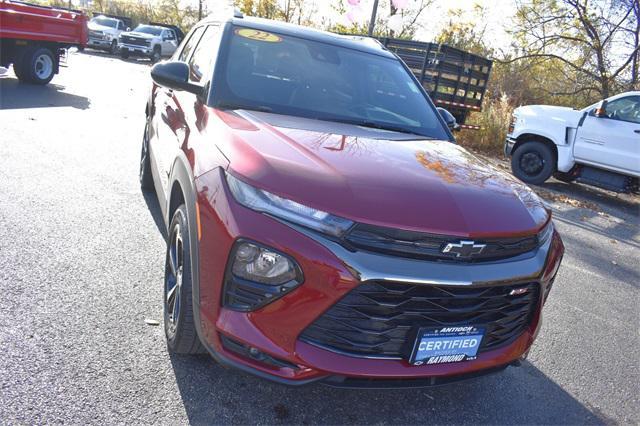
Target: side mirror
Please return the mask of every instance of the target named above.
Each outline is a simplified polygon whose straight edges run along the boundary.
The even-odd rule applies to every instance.
[[[437,107],[437,109],[439,113],[444,120],[448,128],[452,131],[459,131],[460,129],[460,125],[458,125],[456,118],[447,110],[441,107]]]
[[[606,110],[607,104],[607,100],[602,100],[596,108],[594,109],[593,114],[596,117],[600,118],[604,118],[608,117]]]
[[[189,67],[186,63],[177,61],[171,62],[164,62],[154,65],[151,70],[151,77],[155,83],[161,86],[176,90],[181,90],[196,94],[201,94],[203,89],[199,86],[189,83]]]
[[[128,26],[126,29],[126,32],[130,32],[131,30],[130,26],[129,28]]]

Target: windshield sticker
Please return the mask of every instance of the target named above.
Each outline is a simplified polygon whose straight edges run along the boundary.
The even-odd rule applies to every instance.
[[[234,34],[250,39],[267,42],[277,43],[282,41],[282,38],[274,34],[258,30],[245,28],[243,29],[236,29]]]

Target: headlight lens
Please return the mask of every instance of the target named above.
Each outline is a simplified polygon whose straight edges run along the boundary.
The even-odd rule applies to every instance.
[[[296,268],[288,258],[274,251],[246,242],[242,242],[237,247],[232,267],[232,272],[235,276],[260,283],[276,285],[282,284],[297,279]]]
[[[538,239],[539,245],[541,245],[547,242],[551,237],[553,235],[554,229],[553,221],[549,219],[549,223],[538,233]]]
[[[300,204],[294,201],[283,198],[271,193],[257,188],[245,183],[231,175],[226,175],[229,187],[236,201],[246,207],[256,211],[263,212],[287,221],[316,230],[323,233],[338,237],[342,236],[354,223],[349,220],[335,216],[329,213]]]

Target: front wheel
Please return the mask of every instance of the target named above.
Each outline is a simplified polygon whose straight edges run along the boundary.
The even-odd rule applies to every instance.
[[[551,149],[543,143],[538,141],[528,141],[520,145],[513,154],[511,160],[512,171],[516,177],[526,183],[537,185],[544,183],[552,174],[555,170],[555,157]]]
[[[128,59],[129,57],[129,50],[125,48],[122,48],[120,51],[120,57],[123,59]]]
[[[150,59],[152,63],[156,63],[160,61],[161,59],[161,51],[158,45],[153,50]]]
[[[190,241],[186,207],[183,203],[176,210],[170,223],[165,266],[164,295],[164,324],[168,348],[171,352],[183,354],[196,354],[204,351],[195,328],[192,288],[191,260]]]
[[[114,55],[117,53],[118,49],[118,45],[117,40],[113,39],[110,45],[110,46],[109,50],[110,54]]]
[[[139,179],[141,187],[144,191],[151,190],[153,187],[153,180],[151,172],[151,167],[149,151],[148,134],[148,123],[144,130],[142,141],[141,155],[139,173]]]

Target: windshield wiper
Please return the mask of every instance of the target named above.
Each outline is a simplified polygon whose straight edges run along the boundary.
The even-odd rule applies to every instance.
[[[433,138],[413,131],[400,126],[397,126],[379,123],[366,120],[355,120],[335,118],[322,118],[323,120],[355,125],[361,127],[378,129],[419,136],[422,138],[433,139]]]
[[[216,106],[221,109],[232,110],[242,109],[243,110],[249,110],[263,112],[267,112],[269,113],[273,111],[273,109],[269,107],[260,105],[245,105],[232,103],[228,103],[222,102]]]

